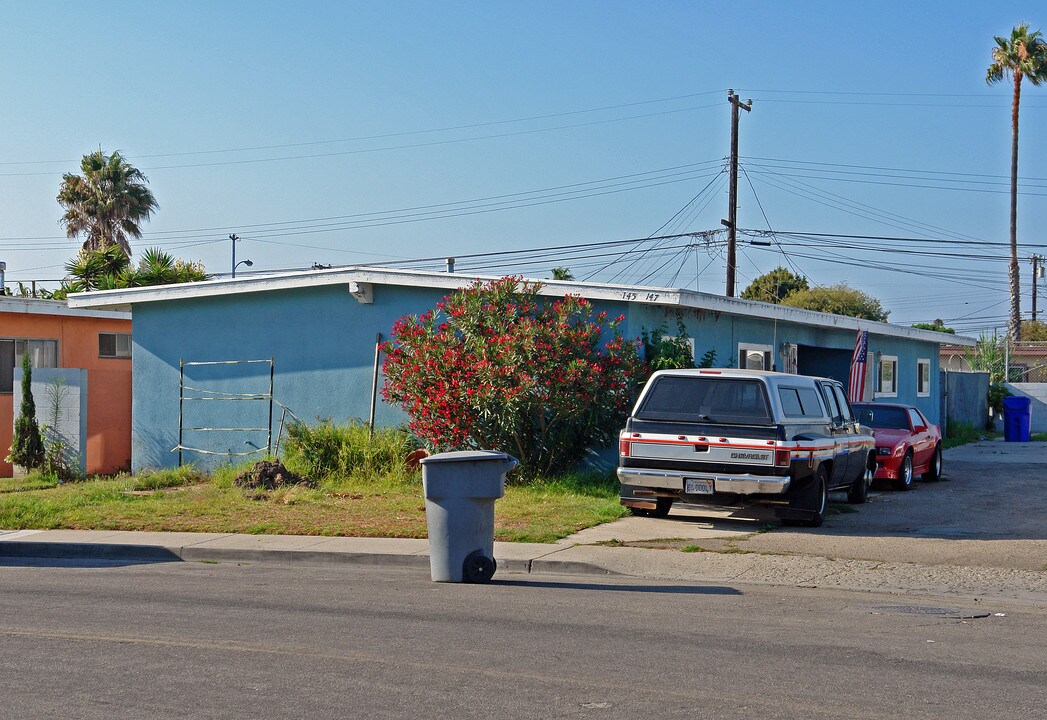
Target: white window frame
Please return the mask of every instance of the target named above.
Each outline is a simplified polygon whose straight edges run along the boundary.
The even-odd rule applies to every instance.
[[[917,358],[917,397],[930,397],[931,391],[931,363],[929,358]],[[926,385],[921,389],[923,383],[924,373],[924,368],[926,368]]]
[[[891,355],[881,355],[877,360],[875,382],[875,389],[874,396],[878,397],[893,398],[898,396],[898,357]],[[883,386],[883,369],[885,364],[890,364],[892,367],[892,383],[890,388],[885,389]]]
[[[131,358],[131,349],[132,345],[131,338],[131,333],[111,331],[101,331],[98,333],[99,339],[99,350],[98,357],[102,359],[126,359]],[[114,354],[110,355],[103,355],[101,351],[101,338],[103,335],[108,336],[113,336]],[[122,352],[120,346],[120,337],[126,337],[126,351]]]
[[[774,366],[773,347],[768,345],[745,343],[738,343],[738,351],[736,355],[739,369],[748,369],[747,363],[742,363],[741,356],[742,352],[748,353],[751,352],[759,352],[765,364],[768,360],[768,356],[770,356],[770,364]],[[771,371],[771,366],[766,366],[761,369]]]
[[[21,369],[22,356],[26,351],[30,351],[33,368],[58,368],[61,363],[59,339],[52,338],[0,337],[0,340],[13,343],[13,369]],[[6,381],[4,389],[0,389],[0,394],[6,395],[13,394],[13,384],[10,390],[6,389]],[[45,357],[54,364],[47,364],[39,363],[39,357]],[[47,353],[42,352],[46,347]]]

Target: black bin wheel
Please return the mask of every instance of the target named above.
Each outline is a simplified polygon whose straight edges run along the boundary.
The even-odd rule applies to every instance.
[[[483,555],[481,551],[477,550],[469,554],[465,560],[463,566],[463,578],[465,582],[474,583],[485,583],[491,580],[496,570],[497,566],[496,561],[492,558]]]

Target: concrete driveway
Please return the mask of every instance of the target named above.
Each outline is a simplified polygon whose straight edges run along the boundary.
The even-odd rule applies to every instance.
[[[561,542],[580,544],[606,543],[653,547],[701,549],[716,552],[784,554],[935,565],[950,565],[1047,571],[1047,443],[1009,443],[994,439],[945,451],[943,480],[937,483],[916,482],[909,493],[876,488],[865,505],[848,505],[843,493],[833,493],[830,516],[822,528],[810,529],[781,527],[770,508],[749,507],[736,510],[695,506],[675,506],[667,519],[631,517],[580,532]]]

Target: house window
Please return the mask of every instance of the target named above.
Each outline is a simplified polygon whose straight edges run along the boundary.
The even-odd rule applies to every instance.
[[[0,339],[0,393],[13,393],[13,377],[14,369],[21,367],[22,357],[25,353],[29,353],[31,365],[35,368],[58,368],[58,341],[51,339],[46,340],[19,338]]]
[[[103,332],[98,334],[99,358],[131,358],[131,333],[113,333]]]
[[[738,368],[743,369],[770,370],[772,366],[771,359],[772,350],[771,346],[739,343],[738,348]]]
[[[931,365],[929,359],[917,359],[917,397],[930,397],[930,380],[931,376],[930,371]]]
[[[876,378],[875,395],[878,397],[897,397],[897,373],[898,361],[896,356],[890,356],[884,355],[879,358]]]

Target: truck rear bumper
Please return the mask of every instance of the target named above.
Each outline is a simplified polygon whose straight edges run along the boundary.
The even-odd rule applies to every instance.
[[[746,474],[719,474],[695,472],[666,471],[651,469],[624,468],[619,467],[617,471],[617,477],[624,486],[683,491],[685,478],[705,480],[712,480],[715,493],[730,493],[744,495],[754,495],[758,494],[781,495],[787,491],[791,480],[790,476],[762,476]]]

